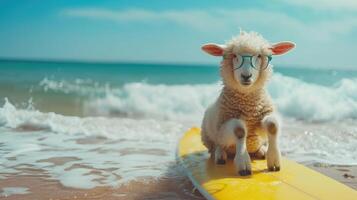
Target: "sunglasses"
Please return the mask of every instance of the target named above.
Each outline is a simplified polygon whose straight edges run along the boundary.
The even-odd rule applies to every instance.
[[[250,66],[255,69],[258,70],[264,70],[268,67],[271,60],[272,60],[272,56],[260,55],[248,55],[230,54],[233,56],[229,56],[237,63],[236,66],[237,66],[234,70],[241,68],[243,66],[244,62],[250,62]],[[223,58],[227,58],[226,56]]]

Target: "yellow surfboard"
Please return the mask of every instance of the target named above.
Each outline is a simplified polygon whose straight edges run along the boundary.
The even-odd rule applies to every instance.
[[[266,160],[253,160],[252,163],[253,176],[244,177],[238,176],[231,160],[224,165],[216,165],[209,155],[207,150],[201,142],[200,133],[200,129],[196,128],[192,128],[183,136],[178,145],[177,158],[187,174],[195,186],[207,199],[228,200],[309,200],[357,200],[357,191],[354,190],[330,178],[308,168],[293,161],[283,158],[281,165],[281,171],[277,172],[267,172]]]

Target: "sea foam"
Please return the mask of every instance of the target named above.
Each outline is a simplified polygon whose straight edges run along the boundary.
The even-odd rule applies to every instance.
[[[177,139],[184,130],[182,124],[146,119],[141,120],[135,119],[130,119],[95,117],[84,118],[64,116],[53,113],[44,113],[34,110],[18,110],[7,100],[5,104],[0,110],[0,131],[1,135],[0,168],[1,173],[6,174],[27,175],[26,170],[22,172],[22,168],[31,168],[43,170],[52,178],[60,181],[64,186],[87,189],[99,186],[118,186],[124,183],[141,178],[154,178],[177,173],[169,166],[175,164],[175,152]]]
[[[88,114],[110,115],[115,114],[132,117],[145,117],[161,119],[169,119],[173,120],[188,119],[192,120],[201,119],[205,109],[217,98],[221,88],[221,83],[195,85],[153,85],[145,83],[130,83],[118,88],[108,89],[99,97],[95,97],[85,103],[85,109]],[[301,120],[317,122],[324,121],[351,119],[357,119],[357,79],[344,79],[330,86],[326,86],[309,83],[303,81],[295,78],[284,76],[280,74],[275,74],[268,85],[268,89],[279,112],[284,116]]]
[[[2,196],[6,198],[12,195],[22,195],[30,193],[28,190],[28,188],[22,187],[6,187],[2,188],[3,193],[2,191],[0,194],[0,198]]]
[[[46,79],[39,86],[41,90],[81,96],[86,100],[83,106],[87,112],[87,117],[65,116],[59,114],[41,112],[32,107],[20,109],[6,100],[4,105],[0,108],[0,132],[1,136],[0,169],[3,178],[8,174],[26,175],[27,171],[21,169],[30,167],[43,170],[52,178],[59,180],[65,187],[92,188],[98,186],[117,186],[133,180],[145,178],[155,178],[163,176],[176,176],[178,173],[175,162],[176,144],[183,132],[192,126],[199,126],[205,109],[210,104],[215,101],[221,88],[221,83],[186,85],[154,85],[143,82],[129,83],[119,86],[102,85],[91,81],[58,81]],[[357,116],[357,79],[344,79],[331,86],[313,84],[279,74],[275,74],[269,84],[268,89],[284,120],[280,144],[283,154],[292,159],[304,163],[357,164],[357,129],[355,125]]]
[[[314,121],[321,121],[342,120],[350,118],[357,119],[357,79],[343,79],[331,86],[325,86],[303,82],[301,80],[281,75],[282,74],[276,74],[272,79],[268,87],[270,93],[279,110],[283,115],[301,120]]]
[[[82,188],[86,189],[98,186],[119,186],[134,180],[151,178],[179,176],[180,172],[175,162],[175,153],[177,143],[183,132],[193,125],[200,125],[193,122],[189,125],[179,121],[152,119],[143,119],[96,117],[77,117],[65,116],[53,113],[45,113],[35,110],[24,110],[18,109],[7,100],[5,105],[0,108],[0,131],[1,135],[0,170],[5,177],[10,174],[19,175],[28,175],[28,168],[39,169],[52,179],[59,180],[61,184],[67,187]],[[283,155],[303,163],[323,163],[352,165],[357,164],[357,139],[357,130],[354,119],[341,122],[311,123],[290,119],[284,121],[280,144]]]

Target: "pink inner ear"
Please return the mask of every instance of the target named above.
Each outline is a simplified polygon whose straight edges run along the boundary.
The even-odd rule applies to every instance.
[[[202,48],[202,50],[214,56],[222,56],[224,51],[223,48],[220,47],[216,45],[212,44],[207,44],[209,45],[204,45]]]
[[[296,46],[294,45],[296,44],[289,42],[280,42],[282,43],[275,44],[271,49],[273,53],[273,55],[279,55],[283,54],[287,52]]]

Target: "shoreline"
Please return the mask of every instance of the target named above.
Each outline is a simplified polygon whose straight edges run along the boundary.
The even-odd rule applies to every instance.
[[[316,164],[312,165],[304,165],[337,181],[343,184],[348,186],[357,191],[357,166],[337,165],[331,165]]]
[[[4,197],[8,200],[27,199],[27,200],[36,199],[92,199],[104,199],[108,200],[121,199],[126,200],[153,199],[204,199],[202,195],[196,190],[188,178],[184,176],[166,177],[156,179],[152,178],[141,180],[132,181],[115,188],[114,187],[102,186],[91,189],[83,189],[71,188],[62,186],[58,180],[49,179],[42,170],[36,170],[30,169],[27,173],[31,172],[31,175],[20,175],[0,174],[6,177],[5,179],[0,179],[0,197]],[[306,166],[338,181],[357,191],[357,166],[350,166],[326,165],[317,164]],[[2,195],[4,187],[21,187],[28,188],[29,194],[15,194],[7,196],[6,197]]]

